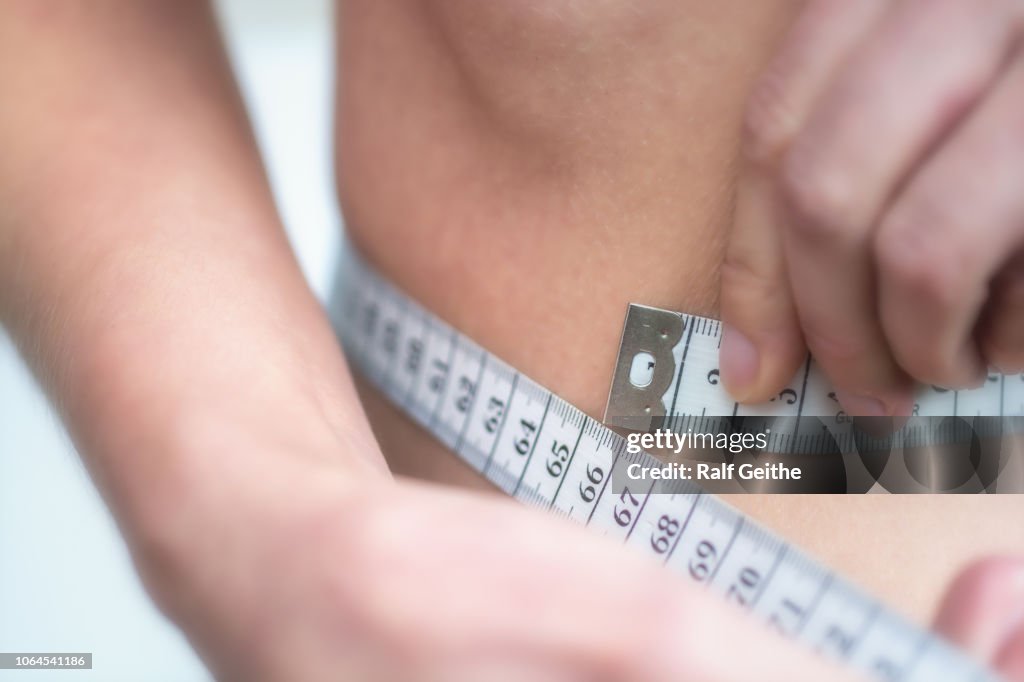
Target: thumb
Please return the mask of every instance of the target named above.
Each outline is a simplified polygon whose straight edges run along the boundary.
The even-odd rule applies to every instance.
[[[735,218],[721,272],[721,315],[724,323],[720,354],[721,377],[726,388],[738,402],[763,402],[774,396],[790,381],[806,358],[807,352],[800,328],[786,273],[781,231],[783,215],[781,200],[769,175],[761,169],[751,166],[743,171],[738,189]]]

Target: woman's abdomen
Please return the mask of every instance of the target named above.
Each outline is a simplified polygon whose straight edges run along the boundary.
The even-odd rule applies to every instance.
[[[717,312],[718,271],[730,221],[746,92],[800,3],[696,0],[666,1],[435,2],[350,0],[340,10],[338,181],[347,230],[366,257],[403,289],[477,342],[594,416],[601,416],[628,301],[714,316]],[[1016,499],[893,498],[747,497],[732,501],[902,607],[923,617],[954,570],[977,553],[1024,547],[1024,531],[1000,529],[992,520],[1024,512]],[[365,405],[392,466],[397,473],[484,487],[481,480],[367,388]]]

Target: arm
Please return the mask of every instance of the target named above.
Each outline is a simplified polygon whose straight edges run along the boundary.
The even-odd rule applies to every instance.
[[[302,277],[281,228],[208,5],[196,2],[38,2],[4,2],[0,19],[0,315],[61,412],[77,446],[126,535],[148,585],[164,608],[188,628],[190,615],[176,593],[177,585],[215,579],[198,575],[230,560],[219,555],[204,565],[201,554],[221,548],[240,532],[223,507],[247,479],[258,481],[271,500],[271,488],[314,471],[325,499],[342,498],[342,488],[390,478],[362,412],[329,324]],[[293,514],[315,514],[315,491],[310,490]]]
[[[224,438],[250,440],[253,454],[277,447],[342,469],[346,476],[386,476],[329,325],[303,279],[279,223],[209,9],[200,3],[22,3],[6,3],[0,27],[0,86],[5,91],[0,126],[0,308],[4,320],[63,413],[74,438],[111,504],[126,518],[145,517],[150,497],[182,474],[185,453],[208,448]]]
[[[391,480],[364,417],[331,330],[287,249],[207,5],[193,2],[5,2],[0,14],[0,315],[62,413],[73,438],[117,518],[150,591],[221,678],[254,680],[515,678],[723,679],[838,679],[838,674],[647,559],[511,503]],[[721,656],[723,642],[743,641],[745,656]],[[523,598],[544,606],[545,619],[523,607]],[[645,619],[623,618],[639,606]]]

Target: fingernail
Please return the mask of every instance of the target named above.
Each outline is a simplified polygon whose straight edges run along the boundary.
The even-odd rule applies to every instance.
[[[876,398],[868,396],[837,390],[836,397],[847,413],[852,416],[869,417],[879,417],[888,416],[889,412],[885,404]]]
[[[760,363],[758,350],[748,337],[736,329],[728,325],[723,325],[723,333],[720,351],[720,359],[722,380],[730,394],[735,398],[742,400],[757,378]]]

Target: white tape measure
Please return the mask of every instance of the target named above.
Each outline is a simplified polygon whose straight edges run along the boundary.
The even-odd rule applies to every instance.
[[[657,461],[645,452],[629,454],[625,439],[489,353],[407,297],[373,271],[349,247],[330,306],[331,317],[351,363],[389,399],[495,485],[520,501],[566,516],[640,551],[651,553],[684,578],[702,583],[770,624],[781,633],[882,680],[908,682],[994,682],[1000,678],[933,634],[922,630],[716,498],[683,481],[672,494],[655,493],[653,484],[645,489],[612,491],[612,471],[634,462],[657,467]]]
[[[738,404],[726,393],[719,377],[719,349],[721,342],[721,324],[716,320],[633,304],[628,309],[604,421],[608,424],[645,432],[655,425],[682,433],[689,428],[709,428],[701,421],[723,416],[733,419],[750,415],[772,419],[777,424],[800,424],[803,417],[806,430],[776,428],[770,436],[767,452],[823,452],[837,447],[840,451],[854,446],[851,420],[842,410],[821,369],[809,358],[785,388],[769,402],[756,405]],[[952,390],[931,386],[919,389],[910,422],[896,434],[899,445],[917,447],[955,437],[948,424],[971,424],[974,430],[1021,431],[1024,424],[1024,374],[1009,375],[989,374],[983,385],[971,390]],[[890,444],[888,438],[869,444],[878,447]],[[802,436],[802,443],[792,442],[794,433]],[[947,422],[938,418],[961,418]]]

